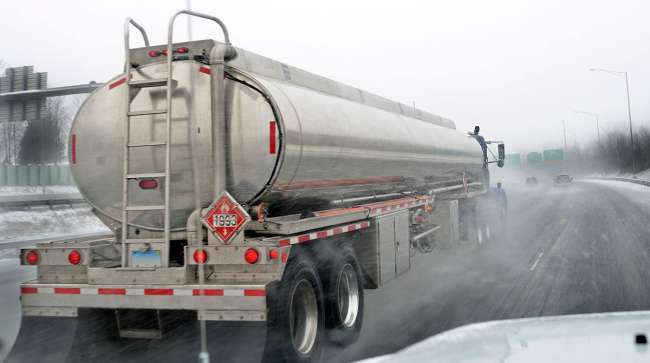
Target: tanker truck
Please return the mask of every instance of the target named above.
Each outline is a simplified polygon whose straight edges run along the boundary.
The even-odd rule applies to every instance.
[[[36,267],[37,278],[21,284],[22,326],[8,361],[122,360],[118,352],[138,353],[128,345],[144,341],[157,355],[134,360],[182,360],[189,356],[169,340],[184,334],[196,339],[187,345],[197,348],[204,362],[219,345],[194,330],[226,329],[225,321],[254,327],[264,336],[260,343],[264,361],[320,362],[325,346],[353,344],[361,334],[364,311],[364,289],[378,289],[410,271],[416,254],[431,252],[438,242],[488,239],[490,229],[480,226],[480,204],[488,190],[487,168],[480,145],[468,134],[457,130],[453,121],[305,71],[233,46],[224,23],[212,16],[183,9],[170,18],[167,44],[150,45],[145,30],[132,19],[125,20],[125,70],[92,93],[84,102],[73,121],[67,153],[74,181],[96,215],[113,233],[112,237],[46,241],[20,251],[21,265]],[[180,13],[213,21],[225,39],[173,42],[174,21]],[[141,34],[145,46],[131,49],[130,38],[133,28]],[[504,154],[501,144],[496,162],[502,165]]]

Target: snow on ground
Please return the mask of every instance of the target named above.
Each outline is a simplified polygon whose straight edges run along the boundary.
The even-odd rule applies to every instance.
[[[606,186],[618,192],[622,196],[632,203],[636,203],[638,205],[646,207],[650,210],[650,187],[643,185],[623,181],[611,180],[583,180],[586,182],[598,184]]]
[[[109,231],[103,223],[92,214],[89,207],[52,209],[48,207],[34,208],[28,210],[8,211],[0,213],[0,242],[15,239],[43,238],[60,236]]]
[[[603,178],[611,177],[626,178],[635,179],[650,180],[650,169],[648,169],[635,174],[629,173],[608,173],[610,174],[602,173],[595,173],[589,176],[594,177],[605,177]]]
[[[79,192],[76,186],[44,186],[46,187],[38,186],[2,186],[0,189],[0,196],[8,196],[27,195],[50,194],[77,193]]]
[[[51,210],[49,206],[40,206],[22,210],[8,210],[0,212],[0,260],[18,257],[18,248],[1,248],[2,242],[21,240],[48,238],[56,238],[61,236],[110,231],[92,213],[89,207],[65,207]],[[78,193],[76,186],[48,186],[44,188],[40,186],[2,186],[0,190],[0,197],[7,196],[50,194]]]

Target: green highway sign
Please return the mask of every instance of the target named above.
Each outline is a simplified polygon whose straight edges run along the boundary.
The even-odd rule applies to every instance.
[[[508,166],[520,166],[521,164],[521,154],[517,153],[513,154],[507,154],[505,160],[505,165]]]
[[[548,149],[550,150],[545,150],[543,151],[544,161],[547,162],[556,162],[563,161],[564,159],[564,151],[561,149]]]
[[[527,154],[527,161],[530,165],[531,164],[541,163],[543,159],[542,156],[542,154],[538,152],[532,152]]]

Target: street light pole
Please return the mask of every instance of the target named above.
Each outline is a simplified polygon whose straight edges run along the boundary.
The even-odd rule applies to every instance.
[[[630,138],[632,150],[632,168],[633,174],[636,174],[636,156],[634,144],[633,133],[631,114],[630,95],[629,90],[629,86],[628,73],[624,72],[625,76],[626,88],[627,97],[628,115],[629,126],[630,134]]]
[[[633,174],[636,174],[636,156],[634,144],[633,132],[631,114],[631,106],[629,88],[629,80],[627,71],[617,71],[604,69],[594,68],[589,68],[589,71],[599,71],[608,73],[620,76],[624,76],[625,80],[626,87],[627,103],[627,108],[629,127],[630,138],[632,153],[632,170]]]

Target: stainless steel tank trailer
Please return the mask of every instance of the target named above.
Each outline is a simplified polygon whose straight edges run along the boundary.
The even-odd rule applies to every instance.
[[[105,319],[113,329],[104,328],[102,347],[114,351],[134,340],[168,340],[167,320],[177,313],[193,314],[184,323],[227,321],[264,324],[263,357],[292,361],[319,361],[326,340],[343,346],[355,342],[362,330],[364,289],[380,288],[411,269],[416,253],[430,252],[441,241],[489,239],[490,225],[479,223],[479,206],[488,188],[481,146],[473,138],[457,130],[451,120],[373,94],[233,46],[223,23],[216,17],[185,10],[174,14],[169,23],[167,45],[150,45],[144,28],[127,18],[124,30],[126,62],[124,71],[91,94],[82,105],[71,128],[68,156],[75,182],[97,216],[115,233],[113,238],[49,241],[21,251],[21,263],[37,267],[37,279],[21,284],[23,326],[10,360],[42,359],[34,345],[34,334],[42,334],[44,329],[56,329],[60,339],[79,337],[83,319]],[[214,21],[223,32],[224,41],[207,40],[173,42],[173,22],[180,13]],[[145,46],[131,49],[129,33],[132,25],[141,33]],[[170,350],[163,354],[170,360],[180,353]],[[504,150],[501,145],[497,162],[502,166]],[[160,344],[156,354],[172,348]],[[208,352],[218,349],[208,343]]]

